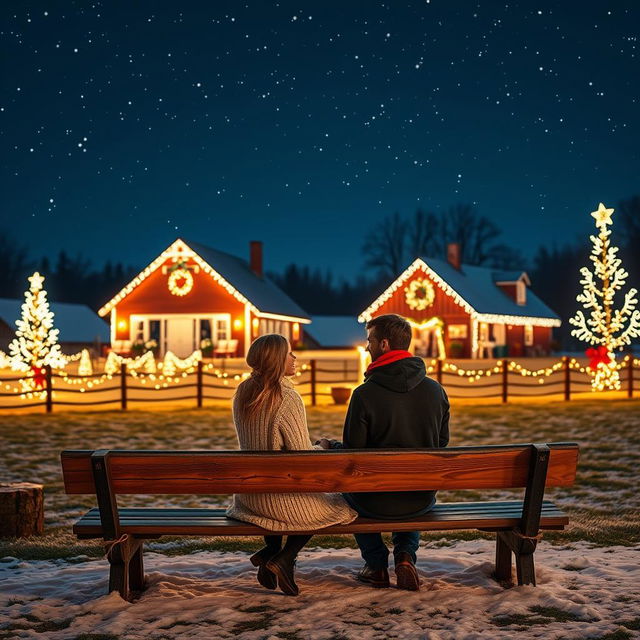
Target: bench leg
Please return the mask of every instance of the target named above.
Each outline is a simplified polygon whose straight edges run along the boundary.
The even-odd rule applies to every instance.
[[[528,585],[536,586],[534,556],[533,551],[532,553],[524,554],[516,553],[516,564],[518,585]]]
[[[109,593],[116,590],[124,600],[130,601],[131,599],[129,588],[129,578],[128,563],[121,559],[116,559],[114,558],[110,560],[109,589]]]
[[[512,585],[512,552],[510,547],[505,540],[504,535],[500,531],[496,535],[496,547],[495,570],[495,578],[498,582]]]
[[[145,580],[143,560],[143,543],[141,541],[139,546],[129,561],[129,586],[132,591],[140,592],[144,590],[145,586]]]
[[[142,547],[143,541],[129,538],[108,548],[107,557],[110,563],[109,586],[109,593],[116,590],[123,599],[129,601],[133,600],[132,589],[141,592],[144,588],[144,577],[142,553]]]

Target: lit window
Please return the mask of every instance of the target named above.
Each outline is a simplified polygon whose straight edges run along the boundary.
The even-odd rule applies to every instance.
[[[462,339],[467,338],[468,334],[468,328],[466,324],[454,324],[450,325],[449,324],[447,329],[449,338],[454,339]]]
[[[525,346],[533,346],[534,342],[534,333],[532,325],[524,325],[524,342]]]

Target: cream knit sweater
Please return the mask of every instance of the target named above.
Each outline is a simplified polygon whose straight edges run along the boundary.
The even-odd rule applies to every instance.
[[[231,518],[252,523],[269,530],[276,531],[296,530],[301,531],[326,527],[335,524],[346,524],[357,518],[357,513],[349,507],[340,494],[292,493],[288,494],[262,493],[258,494],[234,494],[232,504],[225,513]],[[233,413],[240,449],[245,450],[308,450],[316,448],[311,445],[303,402],[300,396],[293,388],[291,382],[285,379],[282,383],[283,400],[271,424],[266,413],[262,412],[248,422],[239,421],[236,398],[233,403]]]

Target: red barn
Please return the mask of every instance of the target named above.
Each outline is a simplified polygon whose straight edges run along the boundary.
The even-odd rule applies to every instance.
[[[462,357],[466,358],[535,355],[547,355],[550,350],[552,328],[561,325],[560,318],[529,289],[530,283],[527,273],[520,271],[502,271],[459,263],[457,245],[449,245],[449,261],[429,258],[418,258],[357,318],[361,323],[385,313],[396,313],[408,318],[413,328],[412,352],[425,357]]]
[[[136,346],[154,341],[159,356],[170,350],[179,357],[186,357],[204,344],[211,344],[213,350],[230,355],[244,355],[253,339],[265,333],[279,333],[289,338],[293,346],[301,345],[303,334],[302,325],[311,323],[309,316],[279,288],[264,276],[262,264],[262,242],[250,242],[250,261],[192,242],[177,239],[114,297],[98,311],[102,317],[110,313],[111,345],[117,351],[129,351]]]

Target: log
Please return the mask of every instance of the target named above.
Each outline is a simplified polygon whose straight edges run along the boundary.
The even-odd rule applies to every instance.
[[[30,483],[9,483],[0,485],[0,537],[24,537],[43,534],[44,522],[43,485]]]

